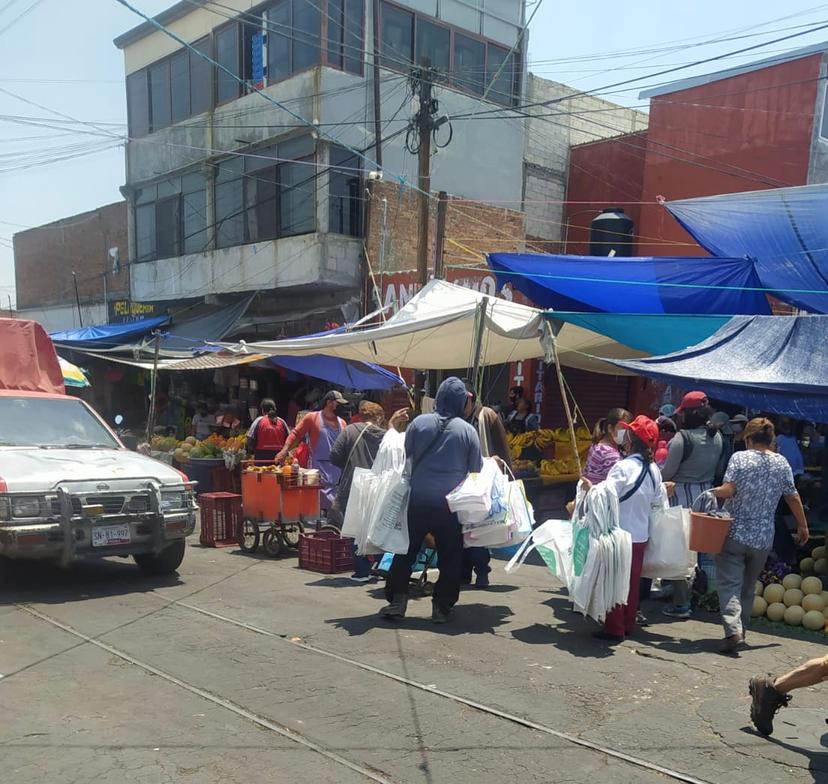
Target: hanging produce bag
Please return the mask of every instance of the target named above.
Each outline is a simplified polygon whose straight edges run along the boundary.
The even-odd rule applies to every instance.
[[[464,514],[464,520],[469,523],[482,522],[492,513],[493,492],[496,498],[504,493],[499,492],[505,479],[495,460],[491,458],[484,458],[481,471],[477,473],[471,473],[455,488],[446,497],[449,508],[452,512]]]

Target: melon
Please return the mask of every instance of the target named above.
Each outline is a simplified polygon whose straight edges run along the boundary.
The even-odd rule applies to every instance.
[[[764,586],[762,582],[758,581],[755,584],[754,596],[763,596],[764,590]]]
[[[801,606],[804,595],[800,589],[796,588],[792,588],[784,591],[783,602],[786,606],[786,607]]]
[[[824,557],[816,560],[814,566],[814,571],[818,574],[826,574],[826,560]]]
[[[189,436],[185,438],[185,443],[187,443],[191,445],[195,445],[197,443],[197,439],[193,436]]]
[[[804,574],[813,572],[815,564],[815,559],[811,557],[805,557],[800,562],[800,572]]]
[[[806,594],[803,599],[802,604],[803,609],[807,612],[814,611],[818,611],[822,612],[825,606],[825,602],[821,594]]]
[[[813,611],[805,612],[801,622],[804,627],[810,630],[820,630],[824,628],[825,624],[825,620],[822,612],[815,610]]]
[[[821,558],[825,558],[826,550],[825,546],[818,546],[813,549],[811,555],[816,560]]]
[[[754,596],[751,613],[751,617],[759,617],[764,616],[768,608],[768,604],[762,596]]]
[[[823,599],[826,606],[828,606],[828,591],[824,590],[820,593]]]
[[[769,604],[766,613],[769,620],[777,622],[782,621],[786,612],[786,608],[784,604],[779,602]]]
[[[792,606],[788,606],[784,613],[784,620],[787,625],[798,626],[802,624],[805,612],[801,606],[795,605]]]
[[[821,594],[823,587],[822,581],[818,577],[810,576],[804,579],[801,584],[801,589],[804,594]]]
[[[765,589],[763,595],[768,604],[782,603],[785,591],[785,589],[781,584],[775,583],[770,583]]]
[[[802,579],[800,575],[791,573],[785,576],[782,581],[782,585],[785,590],[792,589],[799,589],[801,585]]]

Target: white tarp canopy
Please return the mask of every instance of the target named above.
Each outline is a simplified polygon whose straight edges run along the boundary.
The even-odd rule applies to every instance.
[[[480,365],[490,365],[550,356],[553,330],[542,311],[503,299],[485,296],[479,292],[441,280],[432,280],[397,313],[382,325],[334,334],[251,343],[219,343],[232,352],[281,356],[325,355],[401,368],[448,370],[473,366],[479,330],[478,315],[482,311],[481,302],[487,300],[480,349]],[[556,337],[561,364],[618,375],[625,372],[585,354],[602,354],[616,358],[639,358],[642,354],[624,347],[608,338],[572,325],[564,325]]]

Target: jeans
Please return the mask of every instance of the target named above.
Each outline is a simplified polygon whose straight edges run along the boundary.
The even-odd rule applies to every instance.
[[[455,514],[451,513],[447,506],[438,508],[409,505],[408,511],[409,549],[406,555],[395,555],[387,578],[385,593],[389,601],[396,595],[408,594],[412,565],[416,559],[426,534],[431,533],[434,538],[438,556],[439,576],[433,591],[433,601],[444,612],[448,612],[457,602],[460,590],[462,559],[462,531]]]
[[[632,632],[635,627],[636,616],[639,608],[640,587],[644,553],[647,542],[632,543],[632,559],[629,591],[627,604],[615,606],[605,618],[604,629],[607,633],[622,637]]]
[[[491,570],[490,564],[491,556],[489,549],[485,547],[474,547],[463,549],[462,560],[462,574],[465,582],[472,582],[472,572],[479,577],[488,575]]]
[[[753,548],[728,538],[721,552],[715,557],[717,573],[717,588],[723,625],[726,636],[744,635],[748,627],[753,603],[755,584],[767,560],[770,550]]]

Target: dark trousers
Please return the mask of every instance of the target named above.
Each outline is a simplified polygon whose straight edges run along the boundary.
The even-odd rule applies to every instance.
[[[447,507],[438,508],[410,505],[408,511],[409,549],[406,555],[395,555],[386,581],[386,596],[390,599],[395,595],[408,593],[412,567],[419,552],[426,534],[431,533],[435,541],[438,558],[439,578],[435,584],[433,594],[434,601],[445,613],[453,607],[459,596],[462,559],[462,532],[455,514],[451,513]]]
[[[635,627],[636,616],[639,606],[641,573],[643,565],[644,552],[646,547],[646,542],[633,543],[629,593],[627,604],[623,605],[617,605],[606,617],[604,626],[605,632],[622,637],[631,633]]]
[[[488,547],[473,547],[463,549],[462,562],[462,575],[465,582],[472,582],[472,570],[478,576],[483,576],[488,575],[491,570],[490,565],[491,555]]]

